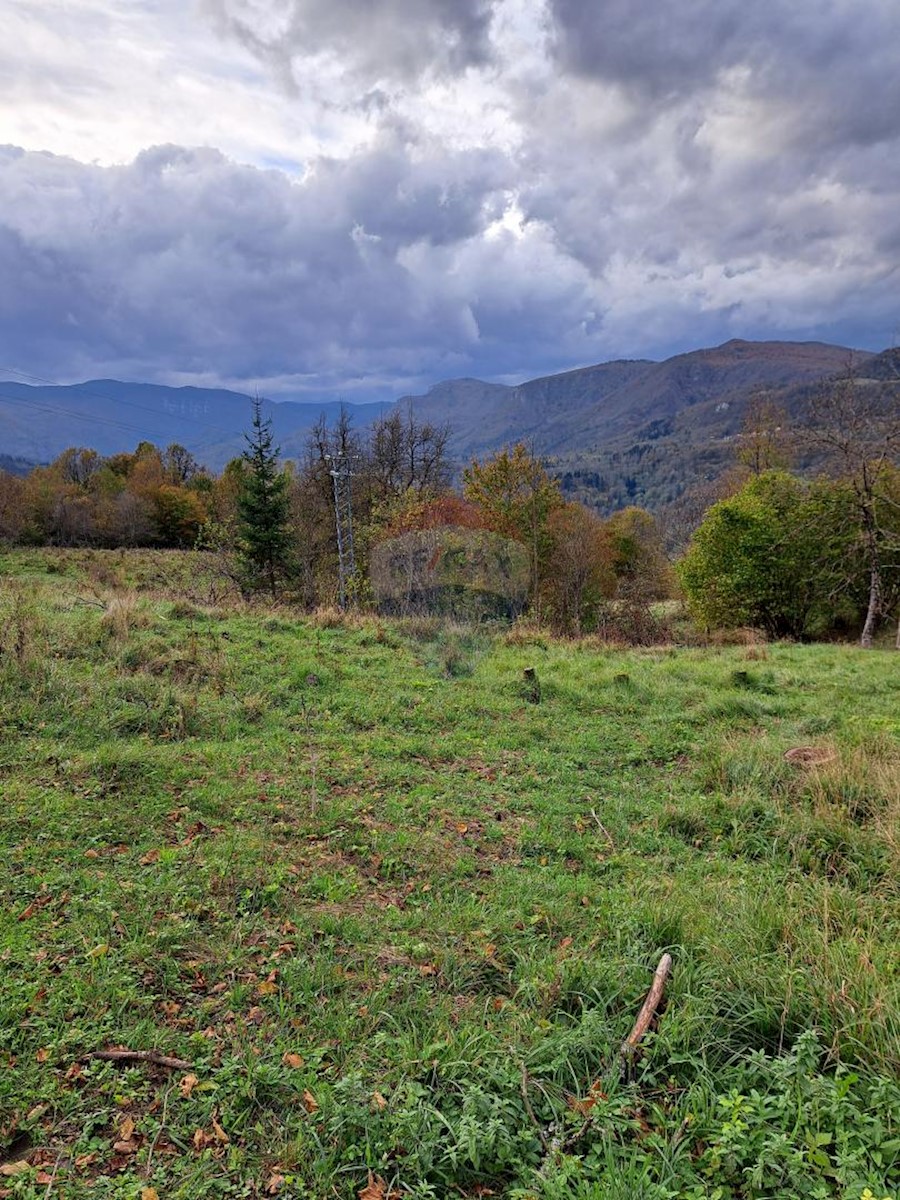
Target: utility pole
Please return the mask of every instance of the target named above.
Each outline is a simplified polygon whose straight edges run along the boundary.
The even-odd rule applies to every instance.
[[[354,581],[356,572],[353,531],[352,496],[352,481],[354,474],[351,459],[357,459],[358,455],[349,456],[341,452],[325,455],[333,484],[334,504],[338,554],[339,580],[339,606],[343,611],[347,606],[349,585]]]

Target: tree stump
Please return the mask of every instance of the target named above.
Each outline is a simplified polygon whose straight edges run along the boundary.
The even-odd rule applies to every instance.
[[[537,675],[536,670],[532,667],[524,668],[523,675],[526,697],[530,703],[538,704],[541,702],[541,685]]]

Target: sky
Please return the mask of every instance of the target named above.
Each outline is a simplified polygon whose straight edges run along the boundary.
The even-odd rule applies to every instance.
[[[896,341],[900,327],[900,4],[895,0],[194,0],[0,0],[0,379],[15,370],[60,383],[101,377],[258,390],[274,398],[372,400],[421,391],[441,379],[468,376],[508,382],[614,358],[657,358],[735,338],[820,340],[878,350]]]

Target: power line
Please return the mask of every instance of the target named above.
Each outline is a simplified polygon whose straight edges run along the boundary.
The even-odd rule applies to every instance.
[[[145,426],[137,426],[115,418],[46,403],[28,396],[13,396],[0,392],[0,402],[22,405],[27,408],[57,415],[67,416],[82,422],[89,421],[138,434],[140,437],[162,442],[168,440],[171,435],[159,431],[153,432]],[[16,376],[24,380],[31,380],[49,387],[71,390],[85,397],[90,397],[149,414],[158,419],[164,416],[159,410],[113,395],[105,394],[81,384],[67,385],[13,368],[0,365],[0,372]],[[178,414],[176,418],[179,422],[189,422],[207,431],[221,434],[229,441],[240,435],[239,431],[183,414]],[[243,397],[243,393],[233,392],[234,397]],[[351,559],[352,555],[352,536],[351,532]],[[16,380],[6,380],[12,384]]]
[[[46,386],[70,388],[85,396],[107,401],[113,400],[116,404],[159,417],[159,410],[114,395],[110,396],[88,388],[84,384],[64,385],[52,380],[0,365],[0,372],[17,376],[22,379],[35,381]],[[188,415],[179,415],[178,419],[196,424],[205,429],[226,434],[230,437],[235,437],[235,431]],[[69,410],[70,415],[81,417],[82,414]],[[242,393],[232,393],[236,396],[242,396]],[[247,395],[246,400],[252,399]]]
[[[96,414],[82,413],[72,410],[50,405],[25,397],[15,397],[0,393],[0,402],[19,404],[30,410],[39,410],[53,414],[73,417],[80,421],[93,421],[133,432],[145,438],[148,434],[147,427],[139,427],[108,417],[103,417]]]

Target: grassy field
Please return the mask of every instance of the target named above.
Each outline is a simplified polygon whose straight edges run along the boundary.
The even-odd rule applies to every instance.
[[[503,633],[228,606],[192,555],[17,551],[0,557],[0,1198],[363,1197],[654,1198],[894,1197],[900,1187],[900,887],[900,655],[836,646],[620,649],[555,641],[521,629]],[[619,1054],[664,950],[675,960],[663,1007],[633,1061]],[[159,1052],[188,1066],[92,1058],[109,1047]],[[521,678],[527,666],[538,672],[540,703]]]

